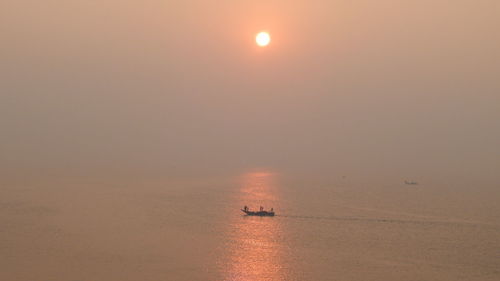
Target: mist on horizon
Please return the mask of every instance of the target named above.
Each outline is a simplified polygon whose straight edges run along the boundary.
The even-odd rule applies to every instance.
[[[71,175],[142,175],[149,176],[220,172],[225,170],[264,167],[282,170],[358,176],[404,177],[497,182],[500,165],[500,33],[500,4],[495,0],[465,1],[333,1],[220,1],[217,5],[204,1],[13,1],[0,3],[1,62],[0,79],[1,177],[5,179]],[[274,38],[266,49],[259,49],[253,41],[255,33],[267,29]]]

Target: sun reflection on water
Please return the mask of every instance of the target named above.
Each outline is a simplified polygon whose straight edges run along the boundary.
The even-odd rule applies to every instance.
[[[283,235],[283,229],[277,217],[258,217],[246,216],[242,213],[232,217],[232,222],[228,231],[228,239],[226,249],[227,259],[224,263],[223,269],[226,280],[244,281],[273,280],[286,280],[286,270],[284,266],[284,245],[282,241]],[[276,184],[276,173],[261,172],[259,173],[250,173],[243,175],[240,189],[235,200],[242,207],[246,205],[254,210],[262,206],[269,210],[272,206],[279,213],[279,200],[278,187]]]

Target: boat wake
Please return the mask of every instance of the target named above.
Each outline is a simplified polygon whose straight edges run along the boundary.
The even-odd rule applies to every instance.
[[[275,215],[279,217],[294,219],[324,220],[337,221],[353,221],[366,222],[381,223],[404,224],[415,224],[431,226],[446,225],[476,225],[480,224],[483,225],[487,225],[496,227],[500,227],[499,225],[492,224],[481,222],[468,221],[440,220],[420,220],[404,219],[382,218],[353,217],[329,216],[311,216],[289,215]]]

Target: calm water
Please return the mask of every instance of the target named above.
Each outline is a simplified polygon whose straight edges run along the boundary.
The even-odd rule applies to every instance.
[[[29,184],[3,184],[0,189],[0,280],[104,280],[396,280],[500,280],[500,212],[498,192],[494,187],[458,187],[451,185],[424,184],[410,187],[398,183],[362,183],[343,177],[320,180],[313,177],[298,177],[267,171],[243,173],[222,178],[117,183],[101,181],[83,183],[79,181]],[[245,217],[239,210],[244,204],[255,209],[261,206],[275,209],[277,217]]]

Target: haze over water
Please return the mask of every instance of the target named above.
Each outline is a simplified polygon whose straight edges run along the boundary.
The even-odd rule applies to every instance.
[[[452,186],[428,184],[413,187],[398,183],[360,183],[355,180],[339,177],[310,178],[283,174],[268,170],[254,170],[219,178],[206,177],[150,182],[59,182],[2,186],[0,199],[2,230],[0,234],[1,280],[285,280],[499,280],[500,225],[498,200],[489,193],[480,194]],[[278,214],[274,217],[246,217],[239,209],[245,204],[252,208],[274,208]]]
[[[3,0],[0,9],[0,280],[101,280],[106,281],[123,280],[416,280],[499,280],[500,256],[500,81],[500,2],[496,0],[264,1],[168,1],[146,0],[63,1]],[[274,208],[276,217],[245,217],[240,210],[244,206]],[[265,49],[255,45],[255,35],[264,30],[273,38]]]

